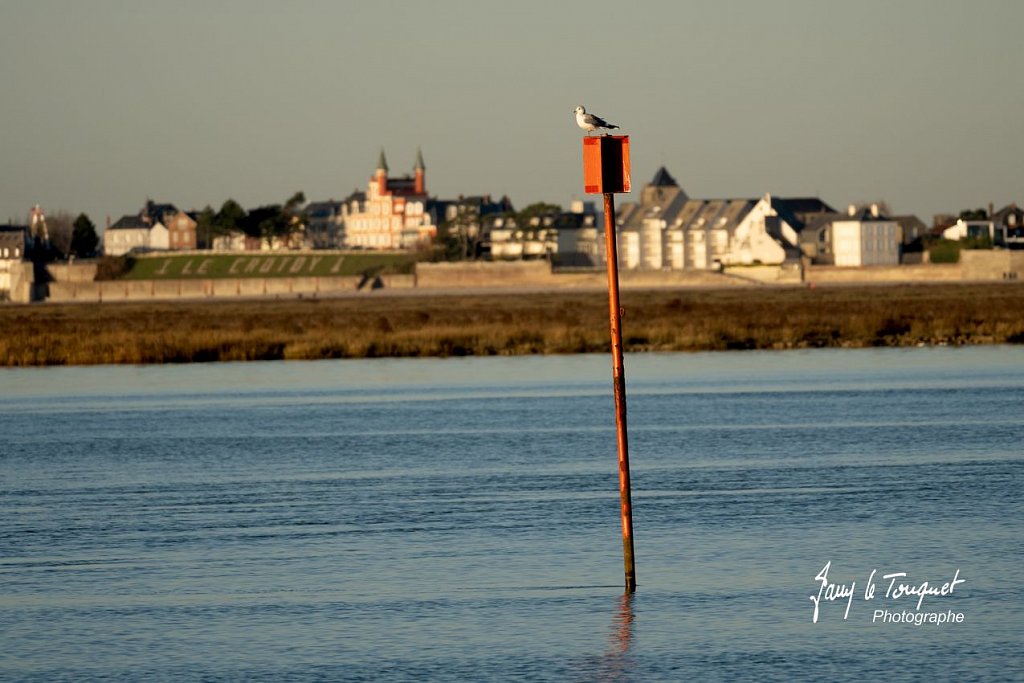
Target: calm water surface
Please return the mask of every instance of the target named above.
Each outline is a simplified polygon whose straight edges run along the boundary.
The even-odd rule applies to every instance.
[[[978,348],[638,355],[626,358],[639,591],[624,597],[609,358],[602,356],[312,362],[5,370],[0,377],[0,678],[12,680],[731,680],[1020,680],[1024,666],[1024,505],[1024,348]],[[948,596],[886,596],[890,574],[902,572],[908,587],[962,580]],[[853,599],[820,600],[818,621],[812,621],[822,568],[830,561],[829,581],[854,586]],[[875,610],[901,615],[963,615],[960,624],[882,623]],[[875,598],[863,596],[874,570]]]

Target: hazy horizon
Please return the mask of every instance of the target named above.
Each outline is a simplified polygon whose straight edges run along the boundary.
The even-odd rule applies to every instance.
[[[578,103],[620,125],[631,138],[634,194],[663,164],[692,197],[818,196],[839,209],[852,202],[885,200],[896,213],[915,213],[928,224],[934,214],[1024,201],[1020,28],[1024,23],[1024,3],[1001,0],[937,4],[928,0],[848,3],[789,0],[774,3],[642,2],[628,7],[603,0],[574,2],[294,3],[122,1],[0,0],[0,84],[3,94],[0,220],[24,221],[31,206],[88,214],[97,226],[139,210],[147,198],[192,210],[233,198],[246,207],[282,202],[299,189],[312,201],[341,198],[364,188],[383,147],[393,176],[411,172],[417,148],[422,148],[431,195],[507,194],[516,205],[589,199],[582,191],[580,137],[571,112]]]

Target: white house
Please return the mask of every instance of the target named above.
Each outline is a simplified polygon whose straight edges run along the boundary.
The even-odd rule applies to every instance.
[[[104,231],[103,238],[103,250],[106,255],[115,256],[126,254],[133,250],[167,249],[169,242],[169,234],[166,228],[160,223],[152,225],[138,215],[128,215],[123,217]],[[155,229],[156,245],[152,239]]]
[[[832,223],[832,247],[835,266],[899,265],[900,252],[900,229],[898,221],[879,217],[876,212],[865,210],[861,214],[851,216],[845,220],[837,220]]]
[[[742,265],[763,264],[778,265],[793,257],[798,245],[800,224],[798,220],[787,211],[785,201],[767,194],[748,207],[743,207],[744,212],[741,217],[737,217],[735,227],[731,232],[727,251],[719,256],[719,261],[724,265]]]
[[[0,300],[10,298],[13,290],[17,285],[21,275],[21,265],[25,258],[25,250],[28,230],[24,227],[18,226],[2,226],[0,230]]]
[[[997,224],[994,220],[970,220],[958,219],[957,223],[943,231],[943,238],[950,240],[963,240],[968,238],[977,239],[988,239],[994,244],[1002,244],[1006,243],[1007,233],[1006,226]]]
[[[170,246],[169,232],[168,228],[163,225],[163,223],[157,222],[150,227],[149,234],[149,249],[156,250],[168,250]]]

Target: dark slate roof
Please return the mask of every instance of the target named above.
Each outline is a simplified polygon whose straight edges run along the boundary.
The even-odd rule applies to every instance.
[[[135,215],[125,215],[107,229],[109,230],[122,229],[147,229],[150,227],[141,216]]]
[[[750,211],[759,200],[743,199],[735,199],[730,201],[720,216],[718,220],[725,218],[725,221],[713,227],[734,230]]]
[[[671,227],[678,229],[687,229],[689,225],[697,214],[704,206],[705,200],[695,199],[690,198],[686,200],[678,212],[673,218]]]
[[[805,227],[805,221],[800,218],[792,208],[798,200],[789,200],[773,197],[771,199],[771,205],[779,217],[785,221],[798,233]]]
[[[407,175],[399,178],[387,177],[387,189],[396,195],[402,196],[415,195],[415,180]]]
[[[503,211],[514,211],[511,201],[507,196],[503,196],[500,200],[494,201],[489,194],[481,195],[461,196],[457,199],[447,200],[435,200],[438,202],[459,206],[472,207],[479,210],[481,214],[493,213]]]
[[[903,227],[911,227],[916,226],[922,229],[928,227],[916,215],[908,214],[909,215],[891,216],[890,215],[889,220],[893,220]]]
[[[328,201],[312,202],[307,205],[304,210],[307,216],[314,218],[335,216],[341,212],[342,202],[338,202],[333,200]]]
[[[679,216],[683,208],[689,200],[683,192],[678,192],[669,202],[662,212],[661,218],[666,221],[668,227],[672,227],[674,223]]]
[[[1024,216],[1024,212],[1018,207],[1016,203],[1012,203],[991,214],[991,219],[998,224],[1007,225],[1009,216],[1013,215],[1017,218],[1016,222],[1019,226]]]
[[[807,222],[801,230],[801,233],[806,232],[817,232],[822,228],[830,225],[835,221],[847,218],[847,214],[836,212],[831,212],[818,215],[811,220]]]
[[[561,212],[556,218],[555,224],[558,229],[578,229],[586,227],[597,227],[594,220],[595,216],[593,213],[583,213]]]
[[[5,248],[10,250],[19,249],[20,251],[19,257],[23,257],[26,245],[28,234],[28,226],[23,226],[5,225],[0,227],[0,249]]]
[[[163,222],[164,216],[169,214],[173,215],[178,213],[177,207],[171,203],[156,203],[147,199],[146,206],[140,214],[148,218],[153,222]]]
[[[633,218],[639,211],[639,205],[635,202],[627,202],[620,206],[616,213],[616,225],[621,229],[633,224]]]
[[[835,209],[817,197],[796,197],[794,198],[776,198],[776,200],[786,207],[789,212],[801,217],[801,222],[808,222],[804,215],[809,214],[836,213]]]
[[[863,222],[880,221],[895,221],[902,225],[912,225],[916,222],[923,226],[920,220],[915,216],[885,217],[876,217],[871,214],[870,205],[856,211],[852,216],[847,212],[838,212],[834,211],[810,216],[808,221],[799,225],[790,224],[800,232],[815,233],[837,221],[859,221]]]
[[[884,215],[880,215],[876,216],[872,214],[870,204],[856,209],[853,215],[847,214],[846,219],[849,220],[855,220],[863,222],[880,221],[887,221],[892,219]]]
[[[678,187],[678,184],[672,176],[668,172],[664,166],[663,166],[658,169],[650,184],[654,186],[664,187],[669,186],[674,186]]]

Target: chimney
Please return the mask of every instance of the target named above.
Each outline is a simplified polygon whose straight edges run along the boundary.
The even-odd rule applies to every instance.
[[[852,204],[848,204],[848,216],[853,217],[856,213],[856,205]]]
[[[879,209],[879,205],[876,203],[871,203],[870,208],[871,216],[874,218],[878,218],[880,213]]]
[[[990,219],[993,217],[994,213],[994,206],[992,202],[989,202],[988,207],[988,213],[987,218]]]

